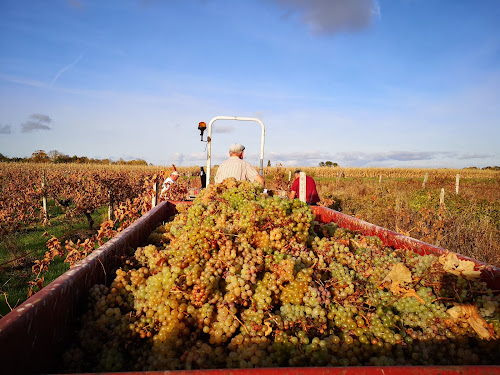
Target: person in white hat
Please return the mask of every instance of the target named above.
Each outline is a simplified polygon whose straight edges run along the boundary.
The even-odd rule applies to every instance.
[[[162,187],[161,194],[165,193],[169,188],[171,184],[175,184],[180,175],[179,172],[175,171],[171,172],[170,176],[166,178],[162,185]]]
[[[251,164],[243,160],[245,147],[241,144],[235,143],[230,146],[229,151],[229,159],[225,160],[218,168],[214,181],[218,183],[222,182],[224,179],[232,177],[239,181],[244,180],[254,181],[264,185],[264,179]]]

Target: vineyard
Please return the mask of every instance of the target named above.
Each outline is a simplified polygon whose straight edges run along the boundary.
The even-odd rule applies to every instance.
[[[0,290],[3,298],[0,302],[0,314],[4,315],[103,243],[128,226],[152,207],[156,183],[167,177],[171,169],[148,166],[103,166],[0,163],[0,265],[1,269]],[[361,219],[496,266],[500,266],[500,172],[469,169],[467,170],[387,169],[377,168],[325,168],[302,168],[317,181],[321,204]],[[181,199],[191,189],[199,189],[198,167],[179,168],[182,178],[166,198]],[[289,178],[294,168],[265,168],[266,188],[287,190],[290,185]],[[28,236],[37,237],[39,246],[25,240]],[[458,194],[456,189],[457,174],[461,174]],[[79,230],[74,229],[79,222]]]
[[[4,315],[105,242],[124,229],[150,209],[156,181],[162,181],[169,174],[169,169],[114,166],[109,167],[77,165],[9,164],[1,163],[0,168],[0,266],[2,270],[0,278],[3,299],[0,303],[0,313]]]

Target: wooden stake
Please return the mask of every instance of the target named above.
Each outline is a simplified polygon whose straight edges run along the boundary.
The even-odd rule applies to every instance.
[[[44,222],[48,220],[47,202],[47,199],[44,192],[44,196],[42,198],[42,202],[44,214]],[[45,174],[43,174],[42,183],[42,189],[45,187],[46,183],[46,178]]]
[[[429,175],[430,174],[426,173],[423,181],[422,188],[425,188],[426,183],[428,180]]]
[[[153,188],[154,192],[152,200],[152,207],[154,207],[157,205],[159,193],[159,182],[158,180],[154,183]]]
[[[457,174],[456,177],[456,184],[455,189],[457,195],[459,192],[459,186],[460,174]]]
[[[108,202],[109,200],[108,209],[108,220],[113,220],[114,218],[114,204],[112,198],[111,191],[108,191]]]
[[[299,183],[299,200],[303,202],[306,202],[306,176],[305,172],[300,172]]]
[[[444,188],[441,189],[440,198],[440,205],[444,205],[444,198],[445,192]]]

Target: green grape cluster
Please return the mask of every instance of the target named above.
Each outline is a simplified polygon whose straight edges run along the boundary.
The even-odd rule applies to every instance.
[[[310,208],[299,201],[267,196],[258,184],[227,179],[220,184],[208,185],[189,207],[181,208],[173,220],[157,228],[150,236],[150,244],[136,249],[135,254],[117,272],[111,286],[95,286],[90,292],[88,310],[82,317],[82,326],[74,342],[64,355],[62,371],[134,371],[221,368],[306,366],[464,365],[499,364],[500,334],[500,295],[480,281],[473,281],[446,272],[437,257],[384,247],[379,238],[362,236],[331,223],[317,223]],[[471,316],[460,318],[450,315],[449,310],[456,305],[472,308],[483,326],[482,336],[470,322]],[[411,282],[399,285],[387,279],[396,265],[402,264],[410,274]]]

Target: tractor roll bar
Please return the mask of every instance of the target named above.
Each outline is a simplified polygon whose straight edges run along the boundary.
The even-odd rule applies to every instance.
[[[207,187],[210,183],[211,169],[211,142],[212,126],[215,121],[220,120],[227,120],[250,121],[254,121],[260,124],[262,129],[261,134],[261,139],[260,162],[260,173],[263,177],[263,169],[264,149],[265,129],[264,125],[262,121],[256,118],[245,117],[229,116],[216,116],[210,120],[208,125],[207,148],[207,177],[206,181]]]

